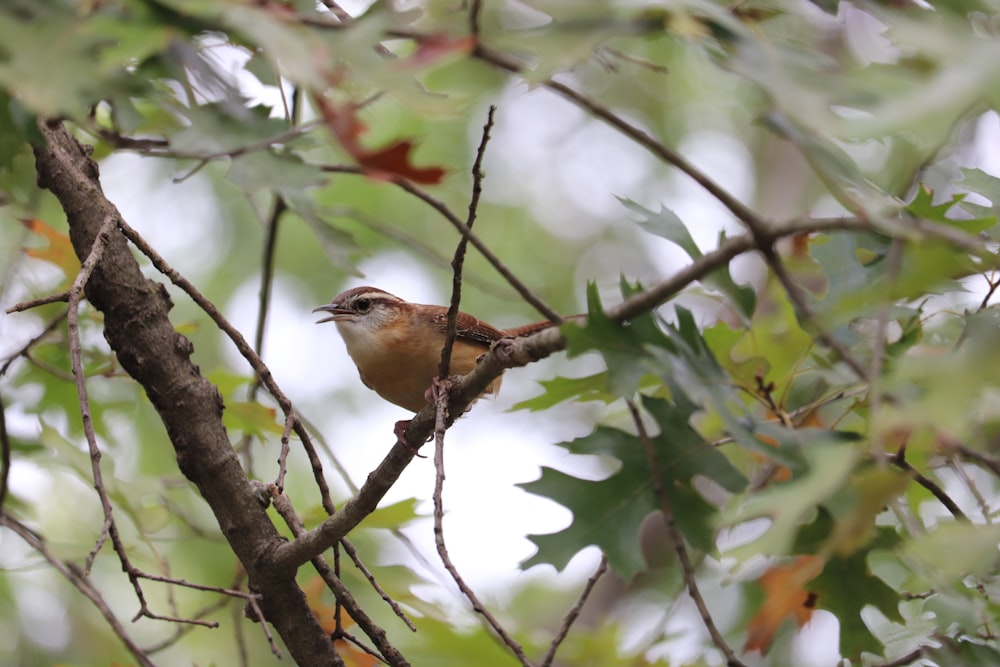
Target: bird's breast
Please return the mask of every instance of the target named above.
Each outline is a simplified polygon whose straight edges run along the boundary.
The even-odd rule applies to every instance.
[[[357,367],[363,382],[385,399],[416,413],[428,404],[425,395],[433,380],[438,374],[443,336],[418,336],[409,331],[382,331],[375,335],[358,329],[349,322],[338,323],[338,328],[344,340],[349,354]],[[453,348],[450,373],[454,375],[463,375],[475,368],[477,358],[488,350],[487,346],[459,339]],[[499,389],[500,381],[499,377],[485,393],[493,393]]]

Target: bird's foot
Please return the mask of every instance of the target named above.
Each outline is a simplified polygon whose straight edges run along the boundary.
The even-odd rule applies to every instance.
[[[425,392],[424,396],[426,401],[431,405],[436,407],[437,402],[443,392],[449,391],[452,387],[455,381],[462,376],[457,375],[453,375],[445,380],[441,380],[438,376],[434,376],[430,386]],[[471,409],[471,404],[463,410],[463,414]]]
[[[394,433],[397,438],[397,442],[412,452],[415,457],[426,458],[426,456],[419,453],[419,449],[420,445],[414,445],[406,436],[405,432],[411,421],[412,420],[402,420],[396,422],[394,426]]]
[[[453,376],[445,380],[441,380],[438,376],[434,376],[431,381],[431,384],[425,392],[424,395],[425,400],[431,405],[436,405],[443,392],[447,392],[451,388]]]

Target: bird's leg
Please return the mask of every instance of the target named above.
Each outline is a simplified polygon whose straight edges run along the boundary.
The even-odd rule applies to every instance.
[[[459,375],[451,375],[448,379],[443,381],[437,376],[433,376],[430,387],[425,391],[424,397],[430,405],[436,405],[437,401],[440,396],[442,391],[446,391],[450,389],[455,381],[462,377]],[[471,404],[463,410],[463,414],[470,411],[472,407]]]
[[[425,390],[424,397],[427,402],[431,405],[435,405],[440,397],[442,391],[446,391],[450,386],[450,379],[445,381],[441,381],[438,376],[434,376],[431,381],[431,385]]]
[[[414,445],[406,436],[405,432],[412,420],[400,420],[395,423],[394,428],[394,433],[397,438],[397,442],[405,447],[413,453],[415,457],[426,458],[426,456],[419,453],[419,445]]]

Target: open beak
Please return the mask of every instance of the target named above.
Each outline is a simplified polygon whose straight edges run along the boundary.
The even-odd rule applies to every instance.
[[[331,303],[316,308],[311,312],[325,312],[330,313],[330,316],[317,321],[317,324],[333,321],[340,319],[344,316],[353,314],[351,311],[342,307],[336,303]]]

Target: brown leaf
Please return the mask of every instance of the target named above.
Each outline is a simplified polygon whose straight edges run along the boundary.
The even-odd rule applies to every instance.
[[[440,183],[445,173],[445,169],[438,167],[416,167],[410,161],[410,153],[414,147],[413,141],[404,140],[380,150],[367,153],[356,157],[370,177],[385,180],[391,180],[396,176],[401,176],[416,183],[430,185]]]
[[[402,140],[378,149],[368,149],[362,146],[360,140],[367,128],[358,116],[358,105],[348,104],[338,107],[321,97],[317,96],[316,103],[328,127],[343,147],[359,164],[369,177],[382,180],[392,180],[397,177],[405,178],[415,183],[429,185],[440,183],[446,172],[442,167],[417,167],[410,162],[411,152],[416,145],[410,140]]]
[[[791,256],[798,258],[807,258],[809,255],[810,234],[803,233],[794,235],[791,240]]]
[[[748,637],[744,648],[747,652],[757,650],[763,655],[767,653],[776,634],[783,622],[790,617],[794,618],[799,628],[808,622],[816,605],[816,595],[806,590],[804,586],[822,572],[824,561],[820,557],[811,555],[797,556],[791,563],[772,567],[761,576],[759,582],[764,591],[765,597],[764,602],[750,620],[748,627]]]

